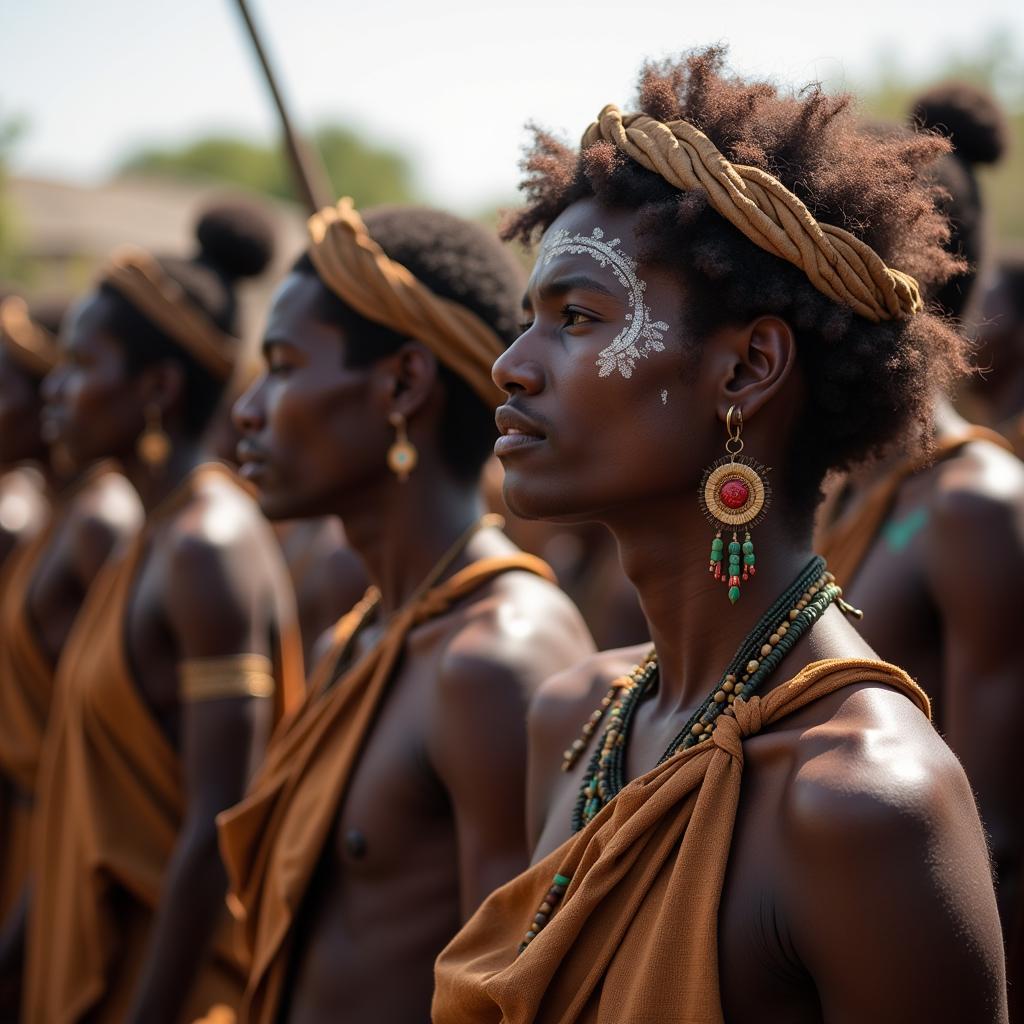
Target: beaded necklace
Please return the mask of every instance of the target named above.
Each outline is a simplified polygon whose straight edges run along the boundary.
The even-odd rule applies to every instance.
[[[733,715],[732,704],[755,693],[795,644],[832,602],[840,601],[842,592],[821,557],[815,557],[760,619],[741,644],[718,685],[704,699],[658,761],[659,765],[676,753],[709,739],[721,714]],[[607,717],[604,731],[592,755],[571,818],[573,832],[579,832],[625,786],[625,755],[630,728],[639,705],[658,680],[658,660],[654,650],[626,676],[616,678],[600,705],[583,726],[582,734],[565,753],[562,769],[568,772],[575,764],[602,720]]]
[[[858,617],[862,614],[842,600],[842,593],[822,558],[816,556],[748,633],[718,685],[699,706],[659,760],[659,765],[680,751],[710,739],[720,714],[733,715],[732,705],[751,696],[828,606],[836,602],[844,612]],[[573,833],[579,832],[624,786],[626,744],[635,711],[658,678],[657,653],[653,650],[630,673],[613,681],[607,694],[585,724],[581,735],[564,754],[563,771],[569,771],[576,763],[606,714],[608,723],[591,759],[571,818]],[[571,882],[571,876],[558,873],[539,907],[516,953],[521,954],[544,928],[561,902]]]

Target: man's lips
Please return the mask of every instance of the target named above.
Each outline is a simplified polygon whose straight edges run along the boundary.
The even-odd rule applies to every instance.
[[[531,419],[515,408],[507,404],[496,409],[495,420],[501,435],[494,444],[494,452],[498,456],[545,442],[546,435]]]
[[[243,440],[236,446],[236,455],[239,465],[239,474],[246,479],[253,480],[264,475],[266,471],[266,457],[264,453],[249,442]]]

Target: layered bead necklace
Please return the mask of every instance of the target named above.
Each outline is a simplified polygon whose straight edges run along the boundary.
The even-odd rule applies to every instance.
[[[842,600],[842,593],[822,558],[815,556],[748,634],[715,689],[705,698],[659,759],[659,765],[680,751],[710,739],[720,715],[734,715],[733,705],[753,695],[807,630],[833,602],[847,612],[859,617],[860,613]],[[629,731],[637,708],[658,679],[658,660],[654,649],[630,673],[613,681],[606,696],[584,725],[580,736],[564,754],[563,771],[572,770],[604,718],[608,720],[591,758],[570,820],[574,834],[586,826],[625,786],[625,757]],[[572,878],[559,872],[538,908],[517,951],[521,954],[544,928],[564,897]]]
[[[658,761],[659,765],[678,752],[709,739],[721,714],[733,715],[732,705],[753,695],[807,630],[832,602],[840,601],[842,593],[821,557],[815,557],[744,638],[717,687],[704,699]],[[602,721],[606,719],[604,730],[593,752],[571,817],[573,833],[582,830],[625,785],[625,759],[628,736],[637,708],[658,681],[658,659],[654,650],[627,675],[616,679],[564,757],[562,771],[571,771]]]

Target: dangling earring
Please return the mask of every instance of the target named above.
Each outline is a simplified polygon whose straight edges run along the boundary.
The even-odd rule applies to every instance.
[[[136,442],[136,454],[154,475],[160,473],[169,459],[171,451],[171,441],[162,428],[160,405],[151,402],[145,409],[146,426]]]
[[[392,472],[398,477],[399,481],[404,483],[415,468],[418,461],[418,453],[416,447],[408,440],[405,417],[399,412],[392,412],[388,420],[396,431],[396,439],[389,449],[387,455],[387,463]]]
[[[717,530],[712,541],[708,570],[715,578],[727,584],[729,599],[734,605],[740,596],[740,584],[756,574],[756,558],[750,530],[762,520],[770,504],[771,490],[765,478],[768,468],[750,459],[741,457],[744,444],[741,437],[743,425],[741,410],[732,405],[726,416],[727,440],[725,444],[727,455],[714,462],[704,474],[699,491],[700,505],[705,515]],[[732,537],[726,553],[723,531],[730,532]],[[744,527],[744,541],[740,543],[737,527]],[[723,561],[727,553],[727,569],[723,569]]]

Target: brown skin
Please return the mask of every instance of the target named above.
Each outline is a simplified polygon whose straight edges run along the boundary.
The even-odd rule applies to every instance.
[[[745,742],[744,780],[719,921],[720,986],[726,1020],[737,1023],[1006,1021],[1005,986],[999,925],[982,830],[965,775],[945,744],[907,700],[884,686],[850,686]],[[706,572],[710,531],[694,499],[703,468],[721,454],[728,407],[742,407],[746,453],[770,465],[782,465],[802,391],[793,332],[785,322],[768,316],[714,333],[680,372],[683,344],[675,314],[685,297],[667,270],[641,268],[653,317],[669,321],[665,351],[639,361],[631,379],[598,378],[594,360],[624,325],[624,292],[610,272],[585,255],[566,254],[536,268],[525,299],[529,328],[495,365],[495,379],[511,397],[498,414],[498,425],[534,435],[533,440],[499,440],[497,449],[506,469],[505,498],[516,513],[565,521],[600,520],[617,536],[624,568],[640,595],[662,667],[659,687],[637,713],[626,754],[628,779],[650,770],[698,703],[714,686],[749,628],[812,556],[809,530],[797,536],[786,514],[786,483],[775,475],[776,506],[756,531],[758,573],[734,608]],[[607,653],[546,683],[531,709],[529,815],[538,859],[569,838],[571,811],[586,764],[563,775],[560,759],[614,676],[637,662],[644,648]],[[768,690],[820,657],[871,657],[871,651],[838,610],[832,607],[790,653]],[[589,235],[595,224],[635,254],[635,212],[607,210],[590,199],[570,206],[551,228]]]
[[[1015,457],[988,441],[977,441],[908,480],[900,490],[889,520],[848,588],[850,601],[868,610],[859,630],[882,656],[905,667],[932,697],[936,724],[962,763],[977,797],[997,870],[999,907],[1007,934],[1022,897],[1020,873],[1024,849],[1024,797],[1015,782],[1024,768],[1019,739],[1024,731],[1024,701],[1020,694],[1024,675],[1007,642],[1019,629],[1019,610],[1011,598],[1024,574],[1024,467]],[[939,403],[935,422],[939,438],[959,432],[965,425],[944,400]]]
[[[488,893],[526,866],[528,855],[524,825],[525,713],[529,697],[555,666],[566,667],[594,650],[578,613],[557,589],[529,574],[510,572],[487,584],[450,610],[409,633],[405,654],[339,812],[334,832],[300,913],[284,1020],[297,1024],[334,1021],[341,1006],[350,1022],[421,1022],[428,1019],[435,956]],[[311,276],[292,274],[273,302],[264,345],[268,370],[236,407],[243,472],[261,489],[263,510],[273,519],[337,514],[381,595],[385,617],[408,600],[441,557],[483,512],[478,481],[455,480],[443,462],[436,442],[443,399],[435,358],[414,341],[369,368],[346,369],[342,333],[319,318],[319,282]],[[421,461],[403,485],[386,469],[386,453],[395,436],[388,416],[401,411]],[[490,529],[476,534],[454,567],[516,550],[500,533]],[[377,626],[363,633],[355,656],[368,649],[380,634]]]
[[[326,631],[365,594],[368,582],[363,564],[348,545],[341,522],[334,517],[327,516],[290,522],[277,522],[274,527],[286,561],[295,594],[303,644],[305,665],[310,666],[316,663],[318,645]],[[232,408],[246,388],[224,399],[204,434],[203,448],[219,460],[238,469],[237,446],[241,436],[232,418]]]
[[[304,648],[305,664],[311,667],[317,663],[319,643],[337,620],[363,597],[369,583],[363,563],[349,545],[341,521],[334,517],[326,516],[274,524],[287,563],[295,592]]]
[[[78,492],[67,515],[41,556],[27,594],[28,614],[43,653],[55,667],[89,585],[111,552],[133,535],[141,520],[141,508],[136,494],[122,477],[107,473]],[[45,468],[49,453],[42,439],[40,383],[0,346],[0,465],[8,467],[31,462]],[[22,541],[44,526],[48,514],[49,496],[59,484],[57,478],[45,470],[30,472],[20,468],[4,477],[0,508],[14,509],[21,519],[17,530],[5,531],[5,540]],[[0,1014],[15,1015],[20,992],[21,968],[29,896],[26,892],[6,921],[0,923]],[[5,779],[0,784],[12,787],[14,798],[31,803],[31,795],[17,790]],[[75,483],[74,478],[60,482],[69,487]]]
[[[186,806],[184,822],[164,878],[163,888],[129,1022],[174,1022],[222,911],[227,879],[217,851],[215,815],[239,800],[267,741],[272,711],[269,700],[233,698],[183,704],[179,697],[179,666],[184,660],[248,653],[271,655],[292,594],[277,542],[255,503],[219,478],[205,480],[194,499],[158,524],[139,568],[125,624],[128,657],[143,698],[181,757]],[[172,361],[154,364],[132,375],[125,368],[122,343],[107,327],[109,298],[93,293],[76,309],[66,336],[67,361],[46,381],[47,415],[55,439],[64,443],[76,459],[118,458],[141,497],[148,515],[178,488],[196,466],[206,460],[197,441],[181,430],[179,411],[185,401],[180,365]],[[156,474],[136,459],[135,442],[145,423],[144,410],[151,402],[161,406],[163,426],[174,446],[164,471]]]

